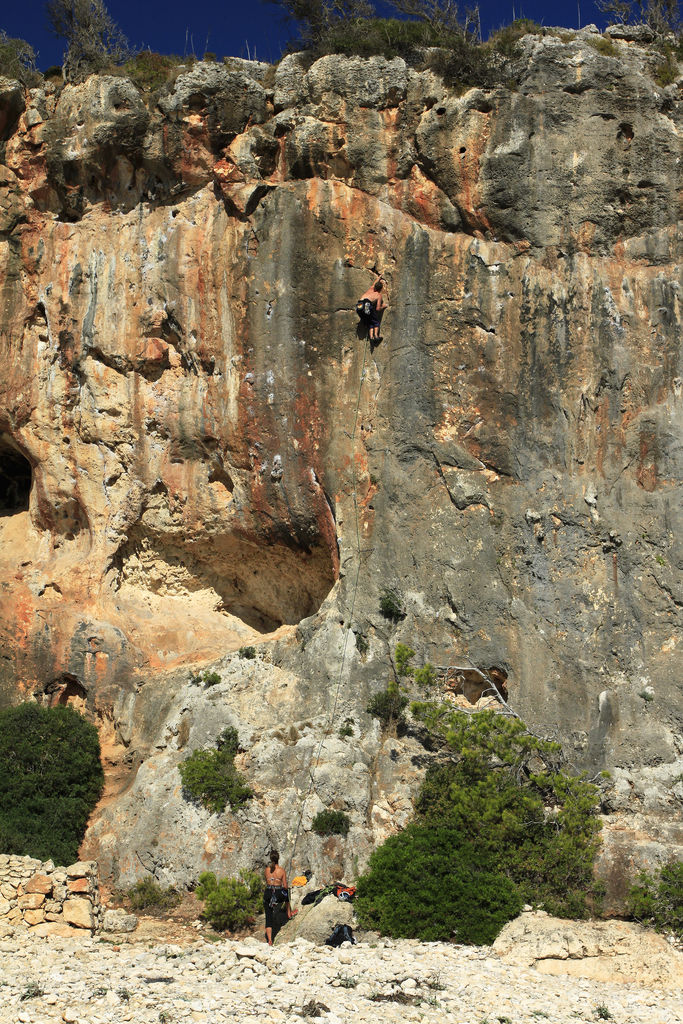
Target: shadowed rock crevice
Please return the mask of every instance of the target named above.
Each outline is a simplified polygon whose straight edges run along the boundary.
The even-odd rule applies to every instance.
[[[28,510],[30,493],[32,484],[32,466],[9,435],[0,431],[0,517],[9,515]]]

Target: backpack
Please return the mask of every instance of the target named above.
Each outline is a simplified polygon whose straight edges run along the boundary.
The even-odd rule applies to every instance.
[[[337,885],[334,893],[339,901],[350,902],[354,900],[356,891],[356,886],[349,887],[342,885]]]
[[[326,945],[337,947],[341,945],[344,941],[348,941],[355,945],[356,941],[352,930],[349,925],[337,923],[335,926],[332,933],[325,942]]]
[[[358,316],[362,319],[368,319],[371,317],[373,310],[373,305],[372,301],[366,298],[367,299],[359,299],[356,305],[356,311]]]

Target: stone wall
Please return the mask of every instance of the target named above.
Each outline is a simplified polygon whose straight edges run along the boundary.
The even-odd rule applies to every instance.
[[[102,916],[99,892],[98,870],[96,861],[77,862],[68,867],[56,867],[52,861],[43,862],[27,856],[0,855],[0,936],[12,935],[16,928],[26,928],[36,935],[68,935],[81,933],[85,930],[92,932],[99,930]]]

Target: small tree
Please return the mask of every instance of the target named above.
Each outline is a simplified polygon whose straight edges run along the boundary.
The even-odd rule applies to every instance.
[[[366,710],[370,715],[379,719],[385,729],[390,731],[401,732],[405,729],[406,721],[404,712],[409,702],[408,697],[401,693],[397,681],[392,679],[387,684],[386,689],[374,694],[367,706]]]
[[[6,32],[0,30],[0,75],[12,79],[16,79],[25,84],[30,84],[34,77],[37,77],[35,65],[35,52],[28,42],[22,39],[9,37]]]
[[[102,0],[47,0],[46,9],[49,28],[57,37],[66,40],[67,48],[64,60],[64,73],[67,80],[73,82],[81,81],[90,74],[99,71],[111,64],[121,64],[133,56],[134,51],[123,33],[113,20]]]
[[[487,856],[498,869],[516,883],[527,902],[544,904],[546,910],[561,916],[586,916],[586,900],[593,892],[593,864],[599,845],[598,788],[581,776],[572,776],[561,769],[564,761],[560,745],[531,735],[521,721],[492,711],[469,714],[433,704],[413,704],[412,713],[445,741],[456,759],[429,768],[415,806],[419,819],[435,825],[446,822]]]
[[[319,812],[312,821],[312,830],[320,835],[327,836],[336,834],[346,836],[349,831],[351,822],[347,814],[341,811],[329,810],[330,809]]]
[[[616,23],[623,24],[635,22],[648,25],[653,31],[660,35],[680,32],[681,25],[679,0],[596,0],[598,8]]]
[[[375,13],[374,5],[368,0],[268,0],[281,9],[289,19],[297,24],[300,37],[304,46],[312,46],[320,42],[328,32],[341,25],[362,19],[372,17]]]
[[[391,6],[401,13],[413,19],[425,21],[437,32],[446,34],[453,33],[461,33],[463,29],[459,17],[458,4],[452,0],[389,0]]]

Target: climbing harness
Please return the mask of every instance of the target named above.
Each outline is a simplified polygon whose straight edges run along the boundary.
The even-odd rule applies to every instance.
[[[324,743],[330,733],[336,712],[342,681],[349,635],[352,630],[353,617],[360,573],[361,555],[355,458],[355,446],[360,402],[365,375],[368,341],[366,336],[364,344],[362,365],[354,418],[354,424],[351,436],[352,448],[351,464],[352,468],[352,493],[356,531],[357,553],[357,567],[352,589],[352,598],[342,650],[341,662],[332,709],[327,721],[325,730],[317,748],[315,759],[312,757],[308,768],[310,779],[308,790],[302,802],[293,845],[289,861],[287,875],[290,873],[299,836],[305,807],[314,785],[314,778],[319,762]],[[311,769],[314,759],[315,763]]]

